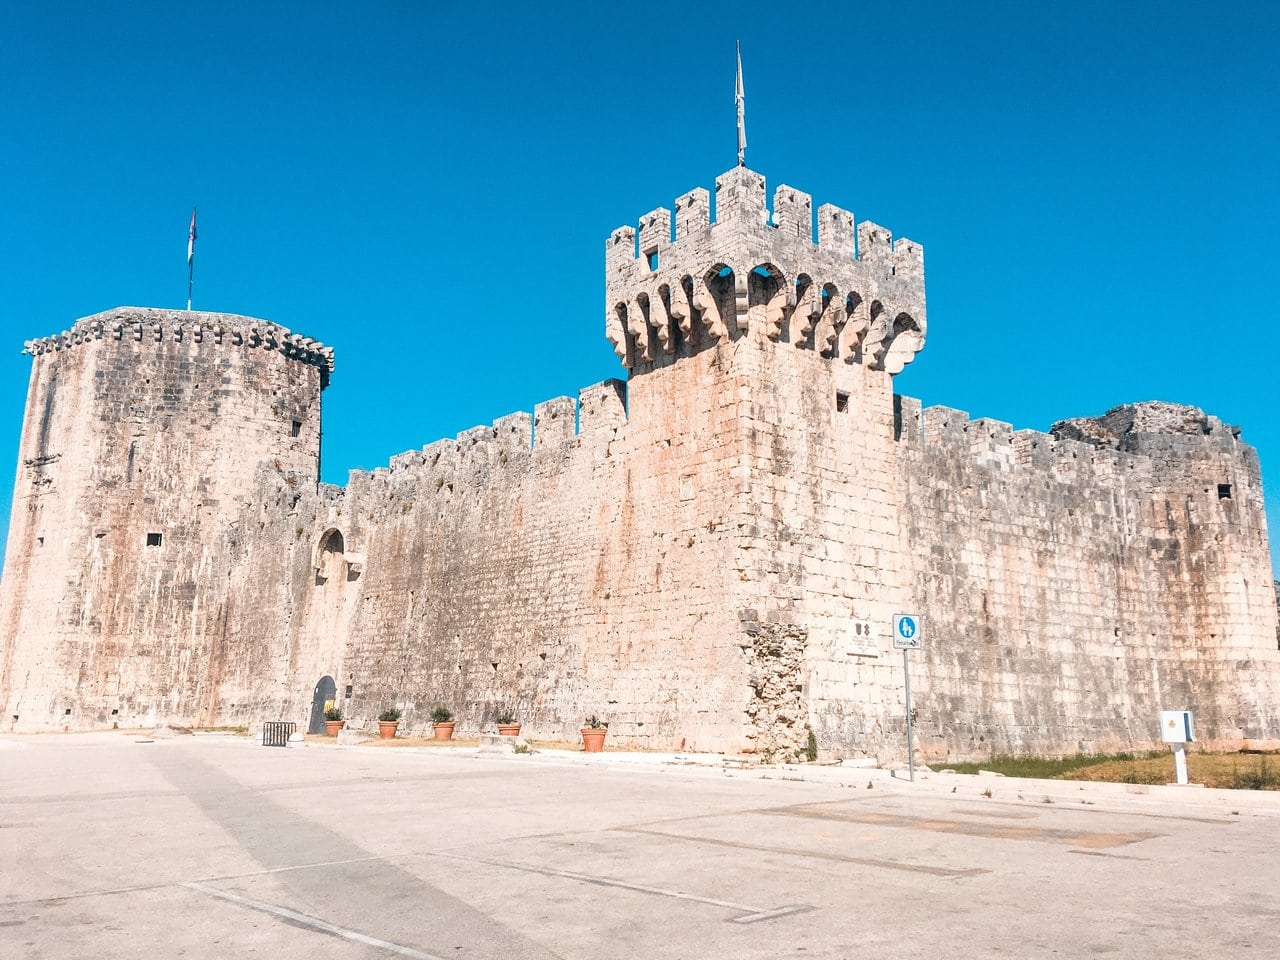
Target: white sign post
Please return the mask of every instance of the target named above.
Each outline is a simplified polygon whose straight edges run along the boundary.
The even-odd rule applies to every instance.
[[[892,621],[893,647],[903,651],[906,718],[909,770],[909,778],[914,783],[914,768],[912,724],[912,712],[909,673],[908,650],[921,649],[923,632],[919,616],[912,614],[894,614]]]
[[[1161,739],[1170,744],[1174,754],[1177,785],[1188,785],[1188,777],[1185,747],[1188,742],[1195,742],[1191,711],[1167,711],[1160,712]]]

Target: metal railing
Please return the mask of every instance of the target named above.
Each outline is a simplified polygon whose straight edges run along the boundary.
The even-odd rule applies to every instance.
[[[296,726],[295,722],[273,721],[264,723],[262,745],[267,746],[287,747],[290,736],[294,733]]]

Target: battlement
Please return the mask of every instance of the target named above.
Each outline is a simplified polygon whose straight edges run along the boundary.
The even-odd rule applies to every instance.
[[[233,314],[132,307],[120,307],[77,320],[69,330],[53,335],[26,341],[22,352],[33,357],[75,348],[83,344],[98,341],[136,342],[189,341],[195,343],[278,350],[290,359],[320,368],[324,386],[334,368],[334,354],[331,347],[271,322]]]
[[[700,187],[676,199],[674,212],[662,206],[642,216],[637,228],[621,226],[606,241],[606,334],[625,368],[639,372],[658,364],[663,354],[675,357],[694,353],[718,341],[752,335],[820,352],[827,359],[864,364],[896,375],[923,347],[926,329],[923,248],[909,239],[894,240],[887,229],[871,222],[856,223],[853,213],[828,203],[814,209],[811,196],[784,184],[774,190],[772,213],[767,206],[765,177],[739,166],[716,178],[714,219],[710,193]]]
[[[492,471],[514,464],[516,469],[526,469],[532,455],[541,462],[576,448],[588,448],[597,453],[607,452],[609,442],[626,420],[626,383],[613,378],[581,389],[577,398],[561,396],[536,405],[533,414],[521,411],[498,418],[491,425],[471,427],[457,434],[455,438],[437,440],[418,450],[407,451],[391,457],[387,467],[349,471],[349,483],[362,483],[369,477],[390,482],[411,475],[416,479],[424,470],[438,479],[437,489],[448,483],[450,493],[457,479],[475,478],[478,482]]]

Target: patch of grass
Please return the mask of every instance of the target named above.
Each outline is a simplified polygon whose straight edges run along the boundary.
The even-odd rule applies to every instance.
[[[1095,781],[1153,785],[1173,783],[1176,779],[1173,753],[1167,749],[1147,752],[1100,755],[1078,755],[1060,758],[997,756],[979,763],[952,763],[944,766],[959,773],[977,773],[980,769],[1015,777]],[[1280,790],[1280,754],[1253,751],[1241,751],[1229,753],[1188,752],[1188,778],[1190,782],[1216,788],[1268,790]]]
[[[1099,758],[1100,762],[1075,769],[1066,774],[1062,779],[1097,781],[1152,785],[1172,783],[1176,780],[1175,768],[1172,753],[1167,751],[1159,751],[1135,756]]]
[[[976,774],[980,770],[995,772],[1006,776],[1039,779],[1065,779],[1068,773],[1103,763],[1112,762],[1126,763],[1161,756],[1169,757],[1166,752],[1137,753],[1122,753],[1107,755],[1077,755],[1060,758],[1028,756],[996,755],[987,760],[973,763],[932,763],[933,768],[953,769],[958,773]]]

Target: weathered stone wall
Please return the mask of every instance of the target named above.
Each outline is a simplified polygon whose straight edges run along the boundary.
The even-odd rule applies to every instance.
[[[262,321],[224,315],[122,308],[78,321],[67,333],[27,343],[33,362],[0,604],[0,686],[9,725],[17,729],[137,724],[173,717],[215,716],[220,706],[210,697],[224,652],[211,645],[210,622],[218,612],[204,604],[202,588],[212,578],[225,585],[227,560],[210,547],[228,526],[260,522],[250,502],[260,464],[300,482],[314,482],[319,454],[320,391],[332,361],[329,350]]]
[[[627,420],[623,383],[609,381],[536,408],[394,458],[389,468],[353,473],[347,487],[303,494],[291,512],[285,488],[270,474],[262,477],[266,527],[251,536],[254,546],[224,544],[229,555],[243,548],[244,561],[231,572],[227,643],[241,653],[221,676],[226,721],[257,723],[265,712],[305,718],[316,679],[331,674],[352,724],[364,724],[393,703],[404,709],[403,730],[425,730],[434,705],[448,705],[466,730],[490,724],[504,707],[516,710],[532,737],[573,738],[588,713],[607,718],[613,739],[634,744],[703,749],[739,745],[744,739],[745,656],[735,641],[739,619],[730,597],[736,545],[729,490],[718,480],[730,474],[738,453],[724,422],[733,407],[718,405],[724,391],[695,388],[717,377],[713,351],[658,372],[635,386]],[[262,666],[287,663],[276,674],[288,689],[274,697]]]
[[[1106,750],[1158,743],[1158,710],[1192,708],[1201,738],[1229,743],[1280,737],[1280,658],[1273,626],[1276,617],[1257,458],[1234,430],[1192,408],[1150,403],[1120,409],[1094,421],[1070,421],[1055,426],[1055,435],[1012,430],[1010,426],[937,406],[921,412],[917,401],[899,398],[900,534],[911,577],[907,610],[923,613],[928,633],[924,651],[911,654],[919,743],[927,756]],[[1117,435],[1105,427],[1123,418],[1131,425]]]

